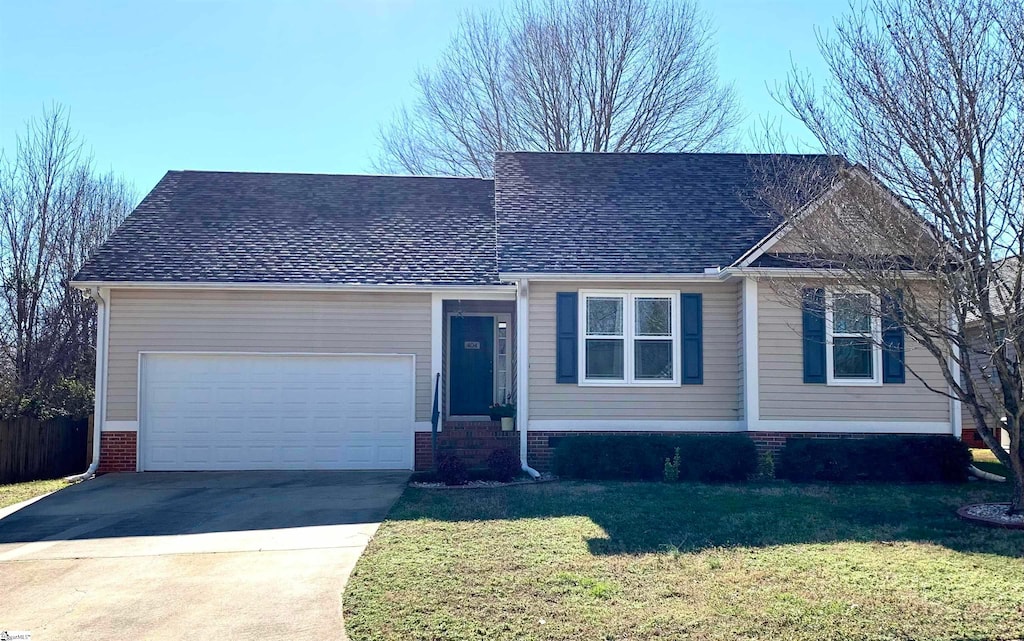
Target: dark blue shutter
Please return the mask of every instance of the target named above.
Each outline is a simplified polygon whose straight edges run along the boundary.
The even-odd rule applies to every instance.
[[[578,343],[578,294],[574,292],[559,292],[556,296],[556,383],[578,383],[578,359],[577,355]]]
[[[900,384],[905,383],[905,367],[904,363],[905,349],[905,338],[903,326],[902,291],[897,290],[883,297],[882,336],[883,345],[882,358],[882,371],[883,383],[891,383]]]
[[[803,369],[804,383],[815,384],[826,384],[826,346],[825,323],[825,294],[824,289],[819,288],[803,289],[802,306]]]
[[[682,293],[681,300],[682,374],[681,379],[682,384],[703,384],[703,346],[702,313],[702,294]]]

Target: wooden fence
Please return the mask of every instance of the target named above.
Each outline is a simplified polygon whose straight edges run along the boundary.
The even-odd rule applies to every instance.
[[[28,418],[0,421],[0,483],[5,483],[61,477],[82,472],[86,469],[89,460],[90,420],[64,418],[42,421]]]

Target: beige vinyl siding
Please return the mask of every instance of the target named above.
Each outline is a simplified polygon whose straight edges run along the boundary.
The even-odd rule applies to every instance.
[[[995,367],[987,367],[987,372],[982,372],[982,367],[987,365],[989,357],[984,353],[984,341],[981,327],[975,327],[968,330],[968,336],[970,343],[974,348],[969,355],[971,362],[971,371],[976,393],[982,400],[993,406],[997,404],[995,397],[995,388],[998,384],[998,376],[994,371]],[[961,403],[961,426],[965,429],[976,429],[977,425],[970,406],[965,403]],[[986,415],[986,424],[991,428],[999,427],[1002,423],[1002,412],[998,416],[990,414]],[[1000,439],[1008,443],[1008,434],[1006,430],[1000,429]],[[1014,352],[1012,345],[1007,345],[1011,359]]]
[[[739,405],[737,386],[739,377],[737,299],[739,289],[735,283],[694,284],[604,283],[565,282],[561,283],[529,283],[529,419],[546,420],[596,419],[601,420],[739,420]],[[667,387],[587,387],[555,383],[555,314],[556,292],[595,290],[637,291],[664,290],[703,294],[704,384]]]
[[[800,240],[795,234],[785,236],[773,245],[768,251],[769,254],[802,253],[807,251],[805,244],[800,242]]]
[[[803,383],[802,313],[795,301],[785,300],[763,281],[759,287],[759,365],[760,417],[767,420],[904,421],[947,422],[951,419],[949,398],[931,391],[908,370],[906,374],[906,383],[859,387]],[[906,343],[906,360],[908,367],[937,389],[947,389],[939,364],[932,355],[908,337]]]
[[[140,351],[190,351],[375,353],[414,354],[416,358],[416,421],[429,421],[431,408],[431,294],[403,293],[371,293],[180,290],[112,290],[110,306],[107,420],[137,420],[138,355]]]
[[[738,356],[737,369],[737,389],[738,419],[745,420],[745,382],[744,375],[745,361],[743,328],[744,322],[743,318],[744,310],[742,280],[736,294],[736,348]]]

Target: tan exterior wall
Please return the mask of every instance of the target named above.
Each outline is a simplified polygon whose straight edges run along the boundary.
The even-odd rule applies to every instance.
[[[431,408],[431,294],[410,293],[338,293],[131,289],[112,291],[110,304],[107,420],[137,420],[138,359],[140,351],[199,351],[384,353],[414,354],[416,358],[416,421],[429,421]]]
[[[995,392],[993,386],[997,384],[998,376],[989,381],[981,366],[986,363],[987,356],[983,353],[973,351],[970,355],[972,363],[971,373],[975,382],[975,389],[980,398],[994,404]],[[971,410],[968,405],[962,403],[961,408],[963,430],[976,430],[976,422]],[[981,327],[970,329],[969,336],[972,344],[977,345],[979,350],[984,343]],[[988,415],[985,423],[992,428],[998,427],[1001,423],[1002,416]],[[1007,430],[1001,429],[999,431],[1001,441],[1008,447],[1009,437]],[[1012,359],[1013,351],[1012,344],[1007,347]],[[987,376],[993,376],[991,368]]]
[[[531,283],[529,297],[529,411],[531,420],[620,420],[739,420],[740,405],[737,391],[740,377],[738,353],[738,306],[739,286],[734,283],[693,284],[607,283],[564,282],[560,283]],[[556,293],[595,289],[622,290],[664,290],[703,294],[704,380],[703,385],[683,385],[676,387],[585,387],[555,383],[555,352],[556,338],[555,315]]]
[[[909,370],[911,369],[937,389],[947,389],[939,364],[933,356],[908,337],[906,348],[906,383],[867,387],[803,384],[802,336],[802,310],[772,290],[768,284],[762,282],[759,287],[759,371],[760,417],[765,420],[902,421],[931,422],[950,422],[950,403],[948,398],[928,390]]]

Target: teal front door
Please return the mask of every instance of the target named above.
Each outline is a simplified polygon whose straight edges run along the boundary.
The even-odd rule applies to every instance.
[[[450,415],[487,415],[493,402],[494,332],[494,318],[486,316],[451,317],[450,350]]]

